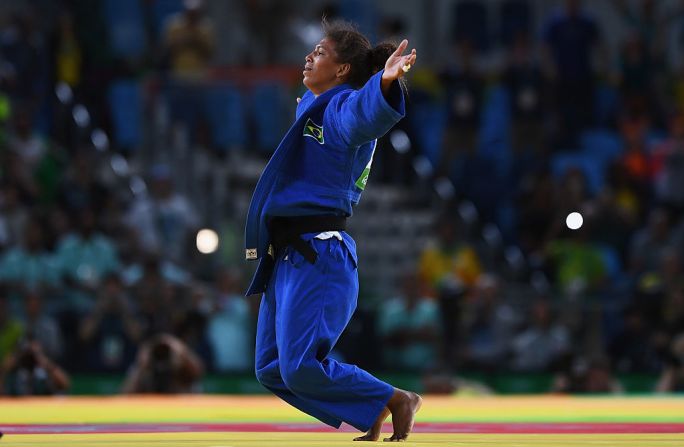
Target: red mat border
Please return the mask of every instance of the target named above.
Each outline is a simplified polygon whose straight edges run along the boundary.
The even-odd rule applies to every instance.
[[[149,424],[24,424],[0,425],[0,431],[6,434],[101,434],[124,433],[167,433],[190,432],[333,432],[337,430],[322,424],[312,423],[228,423],[221,424],[175,423]],[[684,423],[444,423],[435,423],[417,422],[412,432],[422,433],[485,434],[584,434],[657,433],[684,433]],[[346,432],[357,432],[353,427],[343,425],[340,430]],[[392,429],[391,423],[386,423],[383,430],[390,433]]]

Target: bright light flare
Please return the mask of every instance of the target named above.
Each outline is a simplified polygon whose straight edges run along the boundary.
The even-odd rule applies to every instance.
[[[219,239],[218,235],[214,230],[210,229],[202,229],[197,233],[196,240],[196,244],[198,251],[204,254],[209,254],[213,253],[217,250],[219,243]]]
[[[566,218],[566,224],[568,228],[572,230],[576,230],[582,227],[583,223],[583,216],[578,212],[571,212]]]

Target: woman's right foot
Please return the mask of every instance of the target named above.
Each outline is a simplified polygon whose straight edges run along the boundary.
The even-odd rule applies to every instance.
[[[384,421],[390,415],[390,411],[386,406],[384,408],[369,431],[365,435],[355,438],[354,437],[354,441],[376,441],[379,439]]]
[[[384,441],[390,442],[405,441],[412,429],[415,421],[415,416],[422,404],[422,399],[418,394],[408,391],[395,389],[395,393],[390,400],[387,405],[392,415],[393,429],[393,435],[389,438],[385,438]]]

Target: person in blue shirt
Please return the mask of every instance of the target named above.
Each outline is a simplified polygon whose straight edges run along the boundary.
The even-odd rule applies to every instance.
[[[257,326],[255,372],[261,384],[290,404],[336,429],[344,422],[367,433],[355,440],[378,440],[383,421],[392,413],[394,434],[387,441],[402,441],[407,438],[422,400],[417,394],[395,388],[354,365],[345,364],[328,356],[349,322],[357,304],[358,286],[357,260],[355,242],[345,231],[346,222],[367,184],[377,139],[390,130],[405,114],[403,76],[416,61],[416,49],[406,54],[407,39],[397,45],[383,44],[373,47],[367,38],[346,22],[324,22],[324,37],[305,59],[303,82],[308,90],[298,102],[295,121],[275,151],[257,183],[248,212],[245,233],[247,258],[260,261],[247,294],[262,294]]]

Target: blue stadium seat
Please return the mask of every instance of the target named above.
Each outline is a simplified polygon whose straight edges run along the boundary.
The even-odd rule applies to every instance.
[[[622,263],[620,259],[620,255],[613,247],[605,245],[600,245],[598,248],[601,254],[602,259],[606,267],[607,277],[613,282],[619,279],[622,273]]]
[[[472,43],[473,47],[481,51],[487,50],[490,45],[490,36],[489,31],[488,12],[484,2],[477,0],[464,0],[456,3],[454,10],[453,41],[459,41],[468,40]]]
[[[343,0],[345,1],[333,2],[339,9],[339,15],[346,20],[356,24],[361,32],[369,38],[372,42],[376,40],[376,32],[378,20],[378,8],[374,2],[365,0]]]
[[[504,176],[509,171],[512,161],[512,155],[510,137],[510,123],[511,119],[509,95],[505,88],[499,86],[491,89],[488,94],[486,100],[482,113],[478,153],[481,156],[489,158],[494,162],[500,176]]]
[[[255,142],[258,149],[267,153],[271,153],[275,150],[281,139],[285,130],[285,120],[286,112],[284,108],[284,86],[276,82],[266,82],[256,85],[252,93],[250,110],[255,132],[256,141]],[[294,103],[291,108],[294,110]]]
[[[147,46],[147,36],[144,21],[144,17],[141,0],[104,0],[102,12],[104,16],[103,19],[106,25],[112,51],[118,56],[126,58],[138,58],[144,56]]]
[[[108,99],[112,121],[113,133],[113,137],[116,144],[119,148],[134,149],[140,145],[142,138],[142,111],[143,107],[140,86],[136,80],[120,80],[111,84],[108,93]]]
[[[551,170],[555,178],[559,180],[563,178],[569,168],[579,168],[583,173],[587,183],[587,187],[590,193],[595,194],[603,188],[605,177],[604,167],[585,153],[574,151],[576,152],[564,152],[554,155],[551,161]]]
[[[589,156],[605,166],[620,157],[624,151],[624,144],[621,138],[616,132],[605,129],[596,129],[583,132],[580,136],[580,145],[582,150]]]
[[[154,28],[155,34],[159,37],[162,33],[164,29],[166,21],[175,14],[183,11],[183,0],[153,0],[150,5],[152,22]]]
[[[228,84],[220,84],[207,89],[205,99],[205,103],[207,118],[211,129],[212,141],[216,148],[224,150],[234,146],[243,146],[247,144],[246,121],[246,116],[242,96],[239,90],[235,86]]]
[[[490,221],[500,222],[499,209],[500,204],[507,198],[507,185],[504,177],[500,174],[499,169],[496,164],[492,162],[491,158],[478,155],[472,157],[468,157],[464,162],[462,173],[463,179],[459,179],[453,178],[455,183],[460,180],[463,188],[463,195],[474,203],[481,215],[483,220]]]
[[[444,133],[447,117],[445,108],[442,104],[429,100],[413,102],[408,113],[408,117],[412,131],[416,138],[422,154],[430,161],[433,167],[439,163],[441,155],[441,150],[443,143]]]
[[[616,88],[605,84],[601,84],[596,87],[594,94],[594,117],[596,124],[604,126],[609,125],[614,122],[617,116],[620,105],[620,95]]]

